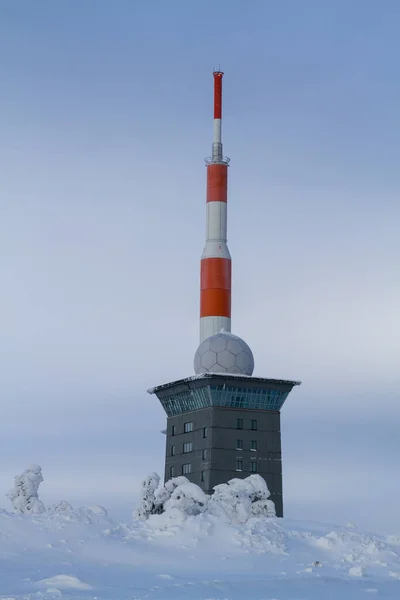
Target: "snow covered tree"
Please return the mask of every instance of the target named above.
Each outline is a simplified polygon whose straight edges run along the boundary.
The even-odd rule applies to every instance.
[[[209,509],[211,513],[231,523],[245,523],[248,519],[251,513],[251,501],[250,497],[253,491],[252,486],[244,479],[235,478],[224,484],[220,484],[214,487],[214,492],[209,504]]]
[[[72,507],[68,502],[64,501],[59,501],[50,508],[49,507],[49,512],[55,514],[70,514],[74,511]]]
[[[172,493],[170,498],[164,505],[165,513],[171,510],[180,511],[183,515],[188,516],[197,515],[206,511],[208,505],[209,497],[196,485],[188,481],[177,485]]]
[[[244,479],[232,479],[228,483],[215,486],[213,496],[207,496],[202,489],[183,476],[170,479],[163,486],[159,487],[160,477],[154,473],[143,481],[140,505],[134,513],[134,519],[146,520],[152,515],[161,515],[165,513],[166,519],[183,520],[188,516],[194,516],[207,512],[230,523],[244,523],[253,517],[270,517],[275,516],[275,507],[273,502],[269,499],[270,493],[264,479],[259,475],[254,474]]]
[[[255,474],[245,478],[252,486],[254,491],[251,493],[250,498],[252,503],[251,510],[252,515],[257,516],[276,517],[276,512],[274,502],[269,500],[270,494],[268,487],[264,479],[259,474]]]
[[[268,499],[270,495],[266,482],[260,475],[252,475],[244,479],[232,479],[228,483],[218,485],[214,487],[214,493],[209,503],[209,512],[232,523],[244,523],[253,516],[275,516],[275,507],[273,502]]]
[[[168,511],[179,512],[184,516],[200,514],[206,510],[208,503],[208,496],[197,486],[189,482],[187,478],[183,476],[173,478],[166,482],[164,486],[159,487],[160,477],[155,472],[142,482],[141,499],[138,507],[133,514],[133,519],[146,520],[152,515],[159,515]]]
[[[262,516],[269,517],[276,517],[276,513],[274,501],[267,499],[265,500],[260,500],[252,503],[251,510],[253,516],[257,516],[262,517]]]
[[[189,483],[189,480],[184,476],[178,476],[174,478],[172,478],[165,483],[164,486],[165,490],[169,493],[170,497],[178,486],[183,485]]]
[[[156,510],[156,500],[155,493],[159,485],[160,479],[159,475],[157,473],[153,473],[145,478],[141,485],[140,504],[133,514],[133,518],[144,521],[148,519],[151,514],[155,514]]]
[[[37,514],[44,513],[46,509],[38,497],[38,489],[41,482],[43,481],[42,470],[39,465],[32,465],[20,475],[15,477],[14,489],[10,490],[6,495],[11,500],[15,514]]]
[[[178,476],[169,480],[161,487],[156,491],[155,496],[155,512],[152,514],[162,514],[165,510],[165,506],[166,502],[170,499],[173,493],[178,486],[183,485],[189,483],[189,481],[186,477],[182,476]]]

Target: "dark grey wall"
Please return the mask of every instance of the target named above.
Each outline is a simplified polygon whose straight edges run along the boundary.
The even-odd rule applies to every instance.
[[[170,468],[174,467],[174,476],[182,475],[182,465],[191,464],[192,472],[185,475],[189,480],[198,485],[207,493],[211,493],[214,486],[236,477],[243,478],[252,473],[251,465],[254,461],[257,466],[257,471],[266,481],[276,508],[277,516],[283,516],[280,412],[220,408],[213,407],[167,418],[166,460],[165,481],[170,478]],[[193,441],[194,451],[187,454],[183,454],[183,443]],[[193,432],[184,433],[185,422],[193,422]],[[243,471],[236,471],[236,464],[239,459],[243,464]],[[257,432],[251,429],[251,419],[257,420]],[[243,419],[243,429],[237,429],[237,418]],[[242,440],[244,450],[237,450],[237,440]],[[257,441],[257,451],[251,451],[251,441]],[[203,427],[208,427],[208,437],[203,437]],[[171,456],[171,445],[175,446],[175,456]],[[207,453],[206,460],[202,460],[202,449]],[[172,436],[172,425],[176,426],[176,435]]]
[[[168,418],[167,423],[166,457],[165,470],[165,481],[171,478],[170,467],[174,468],[174,477],[178,476],[183,474],[182,469],[183,465],[187,463],[191,464],[192,472],[184,475],[190,480],[198,485],[208,493],[209,487],[210,458],[212,423],[212,408],[205,409]],[[190,441],[193,442],[194,451],[187,454],[183,454],[183,444]],[[184,424],[187,422],[193,422],[193,431],[189,433],[184,433]],[[207,452],[207,461],[202,461],[202,451],[205,448]],[[208,429],[208,438],[203,438],[203,431],[206,426]],[[171,456],[171,445],[175,446],[175,456]],[[172,437],[172,428],[174,424],[176,428],[176,435]],[[205,482],[201,482],[201,472],[204,471]]]

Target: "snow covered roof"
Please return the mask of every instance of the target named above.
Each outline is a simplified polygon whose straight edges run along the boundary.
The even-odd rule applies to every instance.
[[[250,381],[255,383],[276,385],[279,384],[284,384],[292,386],[302,385],[300,381],[285,380],[281,379],[253,377],[241,374],[215,373],[201,373],[184,378],[156,386],[148,389],[147,392],[150,394],[154,394],[161,390],[176,386],[180,384],[190,383],[191,381],[202,380],[219,380],[223,379],[228,381],[234,379],[238,381],[242,381],[247,383]]]

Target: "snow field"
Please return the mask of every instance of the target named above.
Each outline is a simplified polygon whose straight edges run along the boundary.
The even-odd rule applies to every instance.
[[[359,533],[353,524],[341,527],[298,522],[277,518],[265,481],[258,474],[216,486],[212,497],[183,477],[175,478],[160,486],[160,477],[154,473],[143,481],[139,505],[130,524],[113,521],[102,506],[74,509],[64,500],[47,510],[37,496],[42,479],[41,468],[34,464],[16,478],[14,487],[8,495],[15,513],[0,510],[0,600],[146,600],[322,600],[359,600],[370,596],[400,600],[400,536]]]
[[[224,600],[275,600],[366,599],[371,593],[377,598],[400,599],[400,537],[357,532],[353,527],[337,527],[289,521],[284,519],[251,517],[246,523],[230,524],[213,515],[204,513],[186,517],[154,515],[147,520],[126,524],[113,521],[101,507],[75,510],[64,506],[62,511],[29,516],[14,515],[2,510],[0,514],[0,598],[18,600],[82,599],[93,600]]]

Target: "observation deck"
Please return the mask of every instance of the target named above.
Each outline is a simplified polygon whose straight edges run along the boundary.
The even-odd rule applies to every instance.
[[[302,383],[297,381],[254,377],[224,373],[205,373],[157,386],[148,390],[149,394],[155,394],[169,417],[211,407],[268,411],[280,411],[292,388]]]

